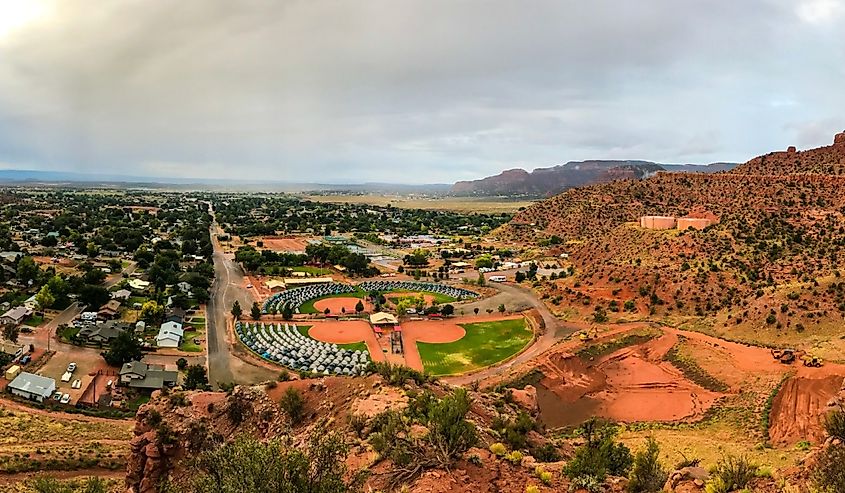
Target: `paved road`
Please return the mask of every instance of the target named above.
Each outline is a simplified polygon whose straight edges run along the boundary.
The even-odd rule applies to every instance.
[[[225,254],[217,239],[218,226],[212,209],[213,221],[209,232],[214,249],[213,258],[215,276],[207,306],[208,352],[207,360],[209,381],[214,388],[219,388],[220,384],[231,383],[254,383],[273,377],[274,373],[266,369],[247,364],[232,354],[232,349],[227,337],[227,317],[235,300],[239,302],[244,312],[248,313],[254,300],[248,291],[242,287],[244,275],[243,271],[230,254]]]

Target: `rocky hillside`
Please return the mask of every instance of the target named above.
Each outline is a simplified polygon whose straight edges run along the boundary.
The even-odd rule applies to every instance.
[[[497,175],[478,180],[456,182],[449,192],[455,195],[521,195],[542,197],[553,195],[570,188],[619,180],[638,180],[649,177],[660,171],[664,171],[712,173],[731,169],[736,165],[729,163],[716,163],[704,166],[688,165],[664,165],[646,161],[599,160],[571,162],[549,168],[538,168],[529,173],[522,169],[507,170]]]
[[[758,157],[728,172],[714,175],[661,173],[647,180],[614,182],[570,190],[527,208],[497,233],[512,240],[532,242],[555,235],[561,239],[578,272],[577,287],[558,282],[565,293],[553,292],[549,296],[599,296],[598,302],[623,304],[627,300],[610,293],[643,293],[639,306],[656,313],[674,311],[682,314],[699,315],[727,310],[732,323],[744,319],[769,320],[763,327],[813,327],[827,320],[841,319],[845,305],[839,279],[845,254],[845,177],[838,173],[845,164],[845,136],[838,135],[834,145],[802,152],[790,151]],[[703,231],[661,231],[640,229],[637,218],[644,215],[666,215],[678,217],[705,212],[721,220]],[[749,311],[753,301],[769,291],[789,288],[788,292],[771,294],[774,298]],[[831,297],[816,296],[812,306],[805,301],[821,282]],[[774,302],[785,307],[783,311],[771,309]],[[816,286],[790,285],[799,280]]]

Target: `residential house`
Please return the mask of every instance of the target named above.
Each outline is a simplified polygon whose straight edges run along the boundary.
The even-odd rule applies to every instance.
[[[24,353],[24,347],[21,345],[10,341],[2,340],[0,343],[0,355],[4,355],[7,357],[3,359],[11,360],[20,356]]]
[[[98,318],[104,320],[111,320],[116,318],[119,316],[121,303],[118,299],[112,299],[100,308],[97,313]]]
[[[166,386],[171,387],[177,383],[178,375],[178,371],[171,371],[167,370],[161,365],[153,365],[138,361],[131,361],[123,365],[120,371],[119,380],[121,384],[133,388],[148,390],[154,390],[161,389]]]
[[[132,279],[128,282],[128,286],[133,290],[138,291],[144,291],[149,288],[151,284],[149,281],[145,281],[140,279]]]
[[[131,297],[132,292],[126,289],[121,289],[112,293],[111,299],[124,301]]]
[[[192,285],[187,282],[184,281],[177,283],[176,286],[181,292],[189,296],[191,296]]]
[[[32,314],[32,310],[24,306],[19,306],[6,311],[0,318],[0,324],[5,325],[19,325]]]
[[[173,308],[169,310],[165,318],[165,322],[175,322],[180,325],[184,324],[185,319],[187,314],[185,310],[177,307],[178,308]]]
[[[181,323],[170,321],[163,324],[162,325],[156,338],[157,347],[172,348],[176,348],[181,344],[184,333]]]
[[[21,372],[7,387],[10,393],[33,401],[42,402],[50,398],[56,390],[56,384],[54,379],[26,372]]]
[[[123,323],[112,320],[82,328],[77,334],[77,338],[91,344],[97,344],[104,345],[109,344],[112,340],[116,338],[123,332],[131,328],[130,324]]]

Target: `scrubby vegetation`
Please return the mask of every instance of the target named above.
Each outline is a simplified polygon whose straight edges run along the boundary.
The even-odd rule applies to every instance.
[[[615,426],[592,419],[587,422],[580,428],[579,432],[585,443],[576,449],[574,457],[567,463],[564,469],[564,473],[572,482],[573,486],[581,487],[590,491],[597,491],[608,475],[619,476],[626,476],[630,470],[633,462],[630,451],[625,445],[616,441],[618,430]]]

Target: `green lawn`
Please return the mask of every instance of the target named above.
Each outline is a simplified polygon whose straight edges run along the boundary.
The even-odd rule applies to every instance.
[[[201,336],[202,332],[188,330],[184,332],[182,345],[179,346],[179,350],[187,352],[201,352],[203,348],[199,345],[194,343],[193,339]]]
[[[39,326],[43,321],[45,319],[41,316],[33,314],[30,317],[23,321],[23,325],[25,325],[35,327]]]
[[[60,340],[67,342],[69,342],[73,336],[77,335],[81,328],[70,326],[64,326],[64,327],[57,329],[57,334]]]
[[[365,342],[361,341],[353,343],[345,344],[338,344],[337,346],[342,349],[359,350],[364,351],[368,351],[367,347]],[[308,333],[311,326],[297,325],[297,329],[303,336],[311,338]]]
[[[325,275],[330,272],[330,268],[322,268],[311,266],[299,266],[297,267],[293,267],[290,269],[294,272],[304,272],[309,274],[318,276],[321,275]]]
[[[317,311],[314,307],[314,303],[320,300],[329,298],[348,297],[363,299],[366,295],[366,293],[359,290],[357,290],[352,292],[326,296],[307,301],[300,308],[300,313],[310,314],[311,313],[317,313]],[[352,313],[348,314],[352,316]]]
[[[533,335],[524,318],[519,319],[469,324],[460,324],[466,331],[466,336],[460,340],[452,343],[440,344],[419,343],[417,344],[425,370],[434,375],[447,375],[466,372],[489,366],[504,360],[522,350],[532,339]]]
[[[386,292],[385,294],[395,294],[406,295],[408,296],[395,297],[393,298],[397,303],[403,299],[418,296],[419,294],[431,296],[437,304],[451,303],[457,301],[457,299],[444,294],[426,291],[416,291],[418,292],[399,290]]]

